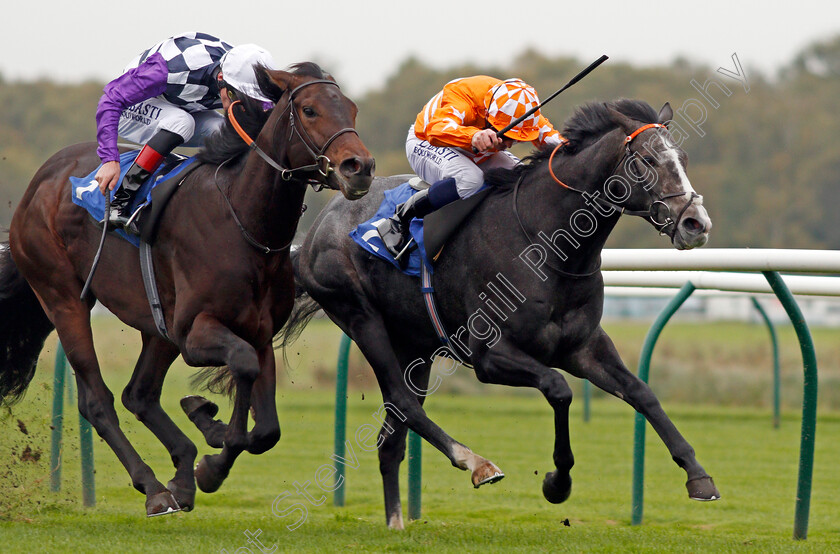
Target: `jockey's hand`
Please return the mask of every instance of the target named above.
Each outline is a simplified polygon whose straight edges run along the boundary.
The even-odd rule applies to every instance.
[[[496,135],[496,131],[492,129],[484,129],[477,132],[473,135],[471,142],[473,149],[479,152],[483,152],[502,145],[502,140]]]
[[[107,196],[107,191],[113,190],[118,183],[120,172],[120,164],[116,161],[110,161],[104,163],[97,172],[94,179],[99,183],[99,189],[103,196]]]

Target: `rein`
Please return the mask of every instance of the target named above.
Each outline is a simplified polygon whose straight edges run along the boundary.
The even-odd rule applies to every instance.
[[[319,79],[306,82],[299,85],[290,92],[288,102],[280,117],[288,110],[290,127],[289,142],[296,135],[314,159],[314,164],[292,168],[286,168],[274,160],[263,150],[256,143],[239,124],[234,114],[233,107],[237,104],[241,104],[240,100],[233,102],[229,107],[227,113],[232,126],[237,133],[252,151],[256,152],[268,165],[280,172],[280,177],[285,181],[291,181],[298,173],[317,172],[323,179],[327,179],[334,170],[331,166],[331,160],[324,154],[335,140],[343,134],[351,132],[358,135],[357,131],[353,128],[349,127],[338,130],[318,149],[311,137],[304,127],[295,125],[294,108],[294,99],[297,92],[304,87],[315,84],[327,84],[339,87],[336,82],[324,79]],[[233,218],[245,240],[256,249],[266,254],[276,253],[289,249],[294,239],[284,246],[279,248],[271,248],[259,242],[245,229],[228,198],[221,189],[218,183],[218,172],[226,162],[222,162],[216,169],[214,176],[214,183],[225,201]],[[323,182],[311,178],[306,181],[314,187],[324,186]]]
[[[675,219],[670,218],[670,209],[664,200],[685,195],[686,193],[674,193],[666,195],[655,195],[648,191],[653,200],[647,210],[628,210],[624,207],[599,196],[591,199],[603,207],[617,210],[620,215],[624,214],[648,218],[661,234],[667,234],[665,228],[673,227],[671,238],[684,214],[695,198],[700,196],[693,191]],[[664,124],[654,123],[644,125],[625,137],[625,153],[612,171],[613,176],[624,161],[635,154],[630,149],[631,142],[644,131],[655,128],[666,128]],[[553,160],[556,152],[565,144],[561,142],[552,152],[549,158],[549,173],[556,183],[571,191],[584,195],[584,191],[572,187],[561,181],[553,171]],[[666,207],[667,213],[663,222],[658,221],[653,208],[658,205]],[[636,181],[641,181],[640,177],[634,173],[633,176]]]
[[[663,200],[685,195],[687,193],[675,193],[662,196],[660,195],[655,196],[648,191],[653,201],[647,210],[628,210],[623,206],[614,203],[599,196],[595,197],[589,196],[588,198],[604,207],[616,210],[620,216],[624,214],[648,218],[658,229],[661,235],[667,227],[673,226],[671,237],[672,241],[678,225],[687,209],[699,195],[693,191],[675,219],[670,218],[670,208]],[[664,124],[654,123],[645,124],[624,138],[625,153],[613,169],[611,176],[615,174],[627,158],[635,155],[630,149],[631,142],[644,131],[655,128],[666,128]],[[554,149],[549,158],[549,172],[553,180],[562,187],[585,197],[586,192],[566,184],[557,177],[553,169],[553,160],[556,153],[565,145],[567,141],[562,141]],[[521,230],[530,243],[534,243],[524,226],[519,214],[517,206],[518,190],[526,174],[522,173],[514,186],[513,201],[513,209]],[[578,274],[567,272],[553,266],[546,261],[546,265],[555,272],[566,277],[577,279],[592,276],[600,270],[600,260],[595,269],[590,272]],[[665,206],[668,214],[663,222],[657,221],[653,207],[658,205]],[[640,177],[634,174],[634,178],[639,182]]]
[[[349,127],[338,130],[319,149],[314,142],[304,127],[295,126],[294,105],[294,98],[297,92],[303,88],[315,84],[328,84],[339,87],[333,80],[319,79],[303,83],[292,90],[286,107],[283,112],[289,111],[290,136],[289,141],[296,135],[314,159],[314,164],[292,168],[286,168],[274,160],[257,145],[255,140],[250,137],[236,120],[233,108],[236,104],[241,104],[240,100],[233,102],[228,109],[228,117],[234,129],[243,141],[267,163],[273,168],[279,171],[282,179],[287,182],[294,178],[296,173],[315,172],[326,180],[334,170],[331,166],[331,160],[325,155],[326,151],[337,138],[346,133],[352,132],[358,135],[357,131],[353,128]],[[320,184],[324,184],[315,179],[311,179]]]

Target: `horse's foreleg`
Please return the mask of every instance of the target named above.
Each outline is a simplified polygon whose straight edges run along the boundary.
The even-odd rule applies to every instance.
[[[122,397],[123,404],[162,442],[169,452],[176,469],[175,477],[166,485],[184,511],[190,511],[194,505],[196,488],[193,467],[197,453],[195,445],[175,424],[163,410],[160,404],[161,389],[168,369],[179,353],[178,349],[171,343],[157,336],[144,334],[142,350],[131,379],[124,390]]]
[[[270,343],[259,352],[260,372],[253,385],[251,404],[255,423],[253,429],[249,432],[247,451],[251,454],[260,454],[272,448],[279,440],[281,433],[277,413],[275,396],[276,392],[276,372],[274,351]]]
[[[235,386],[235,395],[233,412],[225,435],[223,448],[220,454],[204,456],[196,468],[195,475],[198,487],[204,492],[215,492],[221,485],[237,457],[248,446],[247,423],[252,387],[260,372],[259,358],[253,347],[214,318],[202,313],[194,321],[189,333],[183,342],[182,355],[187,363],[194,366],[227,366],[232,375]]]
[[[274,446],[280,438],[280,429],[277,415],[275,399],[276,383],[275,363],[273,349],[269,346],[260,353],[260,373],[254,384],[251,402],[256,427],[248,435],[248,452],[252,454],[260,454]],[[181,407],[190,419],[202,433],[208,445],[214,448],[223,448],[228,425],[214,416],[218,413],[218,405],[201,396],[191,395],[181,399]]]
[[[687,486],[690,498],[701,500],[715,500],[720,498],[720,494],[710,477],[696,459],[694,450],[666,414],[649,386],[629,371],[621,360],[612,342],[602,329],[596,338],[570,356],[564,369],[576,376],[588,379],[591,383],[605,391],[625,401],[646,418],[668,449],[674,461],[687,472]]]
[[[546,366],[507,342],[502,340],[491,348],[482,350],[476,356],[475,372],[478,379],[483,382],[518,387],[531,387],[540,390],[554,411],[555,431],[555,441],[553,458],[556,470],[546,474],[543,484],[543,493],[546,499],[553,503],[562,503],[570,496],[572,483],[570,475],[570,471],[574,464],[569,435],[569,409],[572,398],[572,393],[564,377],[557,371]],[[477,343],[474,346],[477,352],[483,347]]]
[[[224,444],[224,437],[227,431],[227,424],[220,420],[213,418],[218,412],[218,406],[211,401],[203,397],[195,395],[190,395],[181,399],[180,404],[183,410],[191,421],[195,424],[204,437],[208,445],[214,448],[222,448]]]

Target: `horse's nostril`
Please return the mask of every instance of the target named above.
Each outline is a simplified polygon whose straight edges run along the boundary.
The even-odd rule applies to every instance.
[[[371,157],[353,157],[345,160],[339,165],[339,169],[342,174],[348,178],[356,176],[363,177],[367,177],[372,176],[375,168],[375,160]]]
[[[701,222],[694,218],[685,218],[682,223],[684,230],[692,234],[700,234],[705,232],[705,226]]]
[[[362,169],[362,164],[358,157],[353,157],[345,160],[340,164],[339,168],[342,174],[346,176],[350,176],[357,175]]]

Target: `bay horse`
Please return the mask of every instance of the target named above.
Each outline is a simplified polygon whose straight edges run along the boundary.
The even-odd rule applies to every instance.
[[[418,281],[360,248],[348,235],[356,225],[374,216],[386,190],[407,181],[406,177],[376,178],[366,199],[352,204],[340,198],[333,199],[320,214],[292,259],[299,289],[295,312],[280,337],[286,342],[292,340],[318,306],[356,343],[374,370],[388,414],[378,437],[380,468],[383,479],[386,521],[390,527],[403,528],[397,469],[404,457],[406,432],[409,427],[445,455],[455,467],[470,471],[474,487],[503,478],[502,470],[444,432],[424,412],[422,404],[441,382],[429,386],[431,363],[437,354],[468,363],[481,382],[539,389],[553,409],[555,421],[554,470],[546,474],[542,489],[546,500],[560,504],[570,496],[573,459],[569,438],[569,408],[573,393],[558,368],[590,382],[626,402],[645,416],[664,442],[676,463],[686,471],[689,497],[704,500],[718,499],[719,492],[648,386],[628,370],[601,325],[604,293],[599,254],[622,212],[644,217],[679,250],[705,245],[712,224],[699,196],[692,188],[685,172],[686,152],[674,143],[666,127],[674,114],[667,103],[659,113],[642,101],[625,99],[611,103],[594,103],[578,108],[562,131],[567,141],[555,150],[538,151],[513,170],[495,170],[488,175],[489,193],[445,247],[432,271],[441,326],[451,332],[444,347],[427,315]],[[454,371],[454,364],[441,370],[444,376]]]
[[[72,202],[68,177],[89,175],[98,165],[95,142],[71,146],[55,154],[37,171],[14,214],[8,244],[0,251],[0,399],[8,403],[20,398],[32,378],[39,351],[54,325],[77,379],[79,409],[126,467],[135,488],[145,495],[147,516],[194,508],[196,485],[205,492],[217,491],[240,452],[261,453],[275,445],[281,435],[275,404],[275,358],[271,340],[287,319],[294,305],[294,283],[289,248],[297,227],[308,182],[339,190],[350,201],[364,196],[373,180],[374,160],[354,129],[357,107],[318,65],[306,61],[285,71],[256,68],[261,89],[276,105],[267,113],[254,101],[231,107],[221,131],[210,137],[198,157],[203,163],[188,176],[167,206],[152,250],[157,282],[169,339],[158,333],[141,278],[137,248],[109,233],[88,297],[79,299],[102,233],[89,214]],[[168,449],[177,471],[166,487],[158,481],[119,427],[113,396],[103,381],[92,338],[89,313],[96,299],[142,336],[142,350],[121,401]],[[230,376],[235,387],[234,406],[229,425],[211,420],[216,411],[192,396],[181,403],[212,446],[221,447],[221,454],[204,456],[194,471],[197,448],[162,409],[159,400],[167,369],[180,353],[190,366],[213,367]],[[252,149],[236,131],[230,113],[248,135],[258,137]],[[252,430],[247,430],[249,410],[256,421]]]

